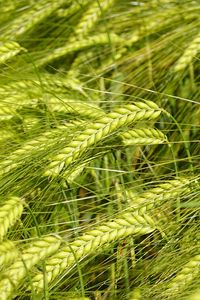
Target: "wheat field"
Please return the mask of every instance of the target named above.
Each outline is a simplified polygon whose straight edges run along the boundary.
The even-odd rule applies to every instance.
[[[0,8],[0,202],[0,300],[16,299],[51,300],[200,300],[200,184],[200,108],[199,104],[200,68],[200,4],[198,0],[141,0],[137,1],[121,0],[17,0],[1,0]]]

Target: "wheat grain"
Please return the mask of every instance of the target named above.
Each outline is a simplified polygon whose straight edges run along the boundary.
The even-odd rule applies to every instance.
[[[130,145],[147,144],[145,145],[154,144],[160,144],[166,142],[167,139],[165,135],[160,131],[156,129],[153,129],[141,128],[139,129],[135,129],[127,131],[121,134],[120,135],[125,145]]]

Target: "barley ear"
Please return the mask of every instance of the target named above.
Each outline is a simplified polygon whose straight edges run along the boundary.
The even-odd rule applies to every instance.
[[[51,54],[48,55],[44,58],[36,62],[37,66],[40,67],[47,64],[52,62],[53,60],[58,59],[62,57],[67,55],[67,54],[82,50],[99,45],[108,45],[110,41],[110,39],[113,44],[119,44],[123,42],[123,39],[113,33],[112,32],[108,38],[108,35],[104,33],[96,35],[89,37],[88,37],[79,41],[76,41],[70,44],[68,43],[65,45],[52,51]]]
[[[200,255],[195,255],[190,261],[184,265],[182,269],[169,283],[168,287],[164,293],[165,299],[172,299],[172,296],[175,300],[176,295],[179,295],[183,293],[184,289],[187,289],[189,286],[198,275],[199,277],[200,271]]]
[[[137,145],[142,144],[146,145],[155,144],[161,144],[167,141],[167,139],[165,135],[160,131],[156,129],[141,128],[139,129],[135,129],[127,131],[121,134],[120,135],[120,136],[122,139],[124,145]]]
[[[123,238],[125,238],[131,235],[141,235],[150,233],[156,229],[155,225],[153,220],[147,215],[139,215],[132,213],[126,213],[126,212],[119,217],[100,226],[93,230],[87,232],[81,236],[76,240],[72,242],[68,245],[60,248],[59,252],[54,255],[48,260],[47,259],[45,268],[46,272],[46,280],[50,283],[63,273],[69,269],[76,264],[76,261],[84,258],[89,255],[98,251],[102,251],[110,245],[110,243],[115,242]],[[33,285],[38,292],[44,285],[43,279],[43,275],[44,274],[40,273],[33,278]]]
[[[66,170],[70,165],[75,163],[78,164],[79,160],[92,146],[96,146],[99,142],[104,140],[110,136],[114,134],[118,134],[121,129],[125,126],[128,126],[139,121],[144,120],[148,120],[155,119],[159,116],[161,112],[157,105],[150,101],[143,102],[138,102],[133,105],[127,105],[123,107],[117,108],[112,112],[98,119],[92,124],[89,125],[88,128],[78,135],[74,137],[74,140],[65,148],[60,150],[60,153],[53,157],[51,162],[46,170],[45,175],[58,176],[63,169]]]
[[[2,278],[0,281],[0,290],[1,300],[6,300],[10,298],[21,284],[23,279],[24,279],[35,265],[39,263],[46,258],[54,253],[59,249],[61,241],[59,238],[52,236],[47,236],[37,240],[29,244],[26,249],[24,249],[20,257],[8,268],[2,274]]]
[[[184,52],[183,54],[179,59],[176,64],[174,68],[174,71],[177,72],[184,70],[192,61],[198,53],[200,50],[200,34],[198,34],[191,43],[188,47]]]
[[[71,124],[70,125],[66,124],[67,125],[61,125],[54,129],[52,129],[48,131],[46,131],[33,139],[28,141],[21,145],[21,147],[12,152],[10,155],[8,155],[6,159],[1,161],[0,164],[0,176],[4,176],[6,173],[11,172],[14,168],[18,167],[26,161],[28,160],[26,159],[31,159],[31,155],[33,155],[33,153],[39,153],[39,151],[43,151],[43,150],[47,149],[48,145],[54,145],[55,138],[56,138],[69,128]]]
[[[96,1],[92,2],[87,11],[85,12],[84,13],[79,23],[76,27],[74,31],[74,35],[72,39],[69,40],[72,41],[76,39],[80,39],[87,35],[91,28],[92,29],[93,28],[95,24],[104,12],[110,7],[114,4],[115,0],[104,0],[100,2]]]
[[[12,197],[4,203],[3,206],[0,207],[0,239],[2,240],[3,238],[6,234],[8,230],[20,217],[23,211],[23,202],[20,198],[16,197]]]
[[[168,181],[160,184],[157,186],[141,193],[137,194],[131,189],[121,190],[119,188],[118,195],[119,197],[128,203],[129,209],[140,214],[145,213],[159,207],[169,201],[174,199],[187,192],[191,190],[190,183],[191,185],[191,180],[186,178],[176,178],[178,179]]]
[[[9,42],[1,43],[0,44],[0,64],[4,64],[5,63],[10,59],[17,55],[17,54],[23,50],[23,51],[27,51],[16,42],[10,41]]]
[[[72,16],[70,15],[74,15],[77,12],[82,8],[82,9],[86,7],[85,6],[89,3],[89,0],[82,0],[77,2],[73,1],[71,4],[67,9],[61,8],[56,11],[56,13],[58,16],[58,17],[62,18],[66,18]]]
[[[0,270],[3,269],[1,268],[10,264],[15,260],[18,255],[18,251],[14,243],[8,240],[0,243]]]
[[[3,37],[6,38],[17,39],[22,35],[26,33],[29,30],[33,29],[35,25],[39,24],[40,22],[49,16],[57,9],[63,4],[67,1],[65,0],[59,0],[51,2],[47,0],[42,0],[38,2],[31,8],[23,13],[18,17],[14,18],[7,27],[8,29],[3,33]]]

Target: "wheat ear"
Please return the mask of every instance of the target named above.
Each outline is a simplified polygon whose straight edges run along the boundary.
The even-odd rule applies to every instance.
[[[21,47],[17,42],[9,41],[10,42],[0,43],[0,64],[6,63],[8,60],[17,55],[17,54],[23,50],[24,51],[26,51],[25,48]]]
[[[12,197],[4,203],[3,206],[0,207],[0,239],[2,240],[3,238],[6,234],[8,230],[20,217],[23,211],[23,202],[21,198],[16,197]]]
[[[10,264],[15,260],[18,255],[19,254],[17,249],[14,243],[8,240],[6,241],[2,241],[4,242],[0,243],[0,270],[5,266],[9,265]]]
[[[183,54],[179,59],[176,64],[174,68],[174,71],[177,72],[184,70],[192,61],[198,53],[200,50],[200,34],[198,34],[191,43],[188,47],[184,52]]]
[[[100,45],[105,45],[109,44],[110,40],[113,44],[119,44],[123,42],[122,38],[113,33],[112,32],[108,38],[108,34],[103,33],[101,34],[100,34],[85,38],[80,41],[76,41],[70,44],[68,43],[65,45],[52,51],[51,54],[48,55],[44,58],[36,62],[37,66],[39,67],[49,63],[54,60],[62,57],[70,53],[86,49],[87,48]]]
[[[75,41],[73,40],[79,39],[79,40],[88,34],[88,33],[92,28],[104,12],[108,9],[114,4],[115,0],[104,0],[99,2],[97,1],[92,2],[87,11],[85,11],[80,21],[76,27],[74,31],[74,34],[72,39],[69,40],[71,41]]]
[[[66,3],[66,0],[59,0],[51,2],[47,0],[42,0],[38,2],[36,2],[36,3],[32,8],[25,12],[17,18],[14,18],[7,28],[8,28],[3,34],[4,39],[5,38],[12,39],[16,39],[18,38],[29,30],[33,29],[35,25],[39,23],[43,20],[49,16],[57,9],[62,5]]]
[[[46,263],[46,280],[50,283],[58,276],[65,272],[76,263],[76,261],[84,258],[92,253],[96,253],[97,249],[101,251],[108,246],[113,242],[131,235],[141,235],[150,233],[155,230],[155,225],[152,219],[147,215],[137,215],[133,213],[123,213],[120,217],[106,223],[86,233],[70,244],[61,248],[59,252],[52,256]],[[36,290],[40,290],[43,286],[43,275],[44,274],[40,273],[33,278],[33,284]]]
[[[134,145],[143,144],[147,145],[154,144],[160,144],[166,142],[167,140],[166,136],[160,131],[156,129],[153,129],[141,128],[139,129],[135,129],[127,131],[121,134],[120,135],[120,136],[122,139],[124,145]]]
[[[89,0],[80,0],[82,1],[75,2],[73,1],[70,6],[66,8],[62,8],[58,9],[56,13],[58,16],[58,17],[62,18],[71,17],[69,16],[73,15],[81,9],[85,8],[85,7],[89,2]]]
[[[61,241],[59,238],[52,236],[46,236],[31,243],[27,247],[22,253],[20,257],[6,270],[2,274],[2,278],[0,281],[0,290],[1,300],[5,300],[10,299],[14,292],[19,286],[27,274],[31,271],[32,267],[39,263],[46,258],[54,253],[59,249]]]
[[[85,118],[89,118],[94,119],[99,117],[106,114],[105,113],[100,107],[99,109],[99,107],[89,103],[76,101],[69,99],[63,99],[61,100],[56,98],[52,98],[47,100],[46,102],[47,106],[50,111],[57,113],[63,113],[67,114],[78,115]]]
[[[96,144],[100,141],[104,140],[113,134],[118,132],[122,127],[127,126],[131,124],[141,120],[145,120],[156,119],[162,111],[153,102],[149,101],[143,103],[139,102],[134,105],[128,105],[121,108],[117,108],[112,112],[104,116],[97,120],[92,124],[84,131],[74,138],[74,140],[65,148],[61,150],[59,154],[54,157],[46,170],[45,175],[50,175],[57,176],[61,172],[63,168],[69,167],[73,162],[81,157],[91,147]]]
[[[59,126],[55,129],[52,129],[43,133],[37,137],[31,140],[26,142],[19,148],[14,151],[9,155],[8,155],[7,159],[0,162],[0,176],[4,175],[24,163],[24,162],[27,158],[31,158],[32,153],[37,153],[47,148],[48,145],[52,145],[52,142],[55,146],[55,139],[65,131],[70,127],[70,123],[65,125]]]
[[[136,210],[139,214],[141,213],[145,213],[165,203],[169,200],[171,200],[189,191],[190,191],[190,189],[191,179],[184,178],[180,178],[178,179],[172,180],[161,184],[154,188],[150,189],[146,192],[144,192],[138,195],[136,195],[133,191],[129,190],[124,190],[122,191],[122,195],[128,203],[130,209],[136,212]]]
[[[188,288],[189,286],[198,275],[199,277],[200,269],[200,255],[196,255],[186,264],[185,265],[179,273],[172,279],[163,295],[165,298],[162,299],[172,299],[172,296],[174,300],[178,294],[179,295],[183,293],[184,289]]]

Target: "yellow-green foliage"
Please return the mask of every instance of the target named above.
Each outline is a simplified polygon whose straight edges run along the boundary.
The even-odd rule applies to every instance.
[[[199,138],[200,122],[199,93],[199,20],[200,10],[199,1],[185,0],[181,1],[175,0],[124,1],[120,0],[45,0],[39,1],[33,0],[7,1],[0,1],[0,66],[0,299],[28,299],[119,300],[123,299],[138,300],[196,300],[199,296],[199,249],[200,241],[199,218],[199,159],[200,147]]]

